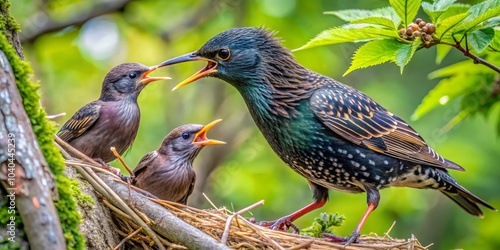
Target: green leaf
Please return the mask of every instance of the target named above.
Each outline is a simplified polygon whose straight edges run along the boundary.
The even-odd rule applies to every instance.
[[[363,42],[372,40],[387,39],[391,39],[395,38],[400,39],[397,31],[371,27],[355,28],[334,27],[336,28],[329,29],[322,32],[303,46],[299,48],[294,50],[295,51],[318,46],[336,44],[350,42]]]
[[[418,38],[410,44],[406,44],[397,50],[395,54],[395,62],[399,67],[400,65],[400,71],[402,75],[404,67],[408,63],[413,56],[415,52],[420,46],[422,43],[422,39]]]
[[[488,20],[488,19],[496,17],[500,15],[500,0],[488,0],[490,1],[485,1],[475,5],[470,8],[468,12],[471,13],[465,20],[463,20],[461,24],[455,27],[452,31],[454,33],[460,33],[468,31],[477,25],[483,22]]]
[[[444,105],[460,96],[465,94],[472,88],[477,85],[478,77],[473,75],[458,74],[452,77],[441,80],[436,87],[431,90],[424,98],[421,103],[414,112],[411,117],[412,120],[416,120],[420,118],[427,113],[440,105]]]
[[[493,28],[492,27],[489,27],[474,31],[468,35],[468,42],[471,47],[476,51],[480,53],[492,42],[495,36],[495,32]]]
[[[353,24],[373,24],[378,26],[382,26],[388,28],[392,30],[396,30],[397,27],[394,24],[390,19],[383,17],[366,17],[368,18],[357,19],[350,22]]]
[[[303,235],[313,237],[321,237],[323,232],[325,233],[334,234],[334,227],[340,227],[345,219],[344,215],[339,215],[338,213],[332,214],[322,212],[320,216],[315,218],[311,226],[300,230],[300,234]]]
[[[439,20],[443,20],[456,15],[468,12],[471,6],[472,5],[466,4],[453,4],[442,14],[438,17],[436,22],[438,23]]]
[[[500,51],[500,30],[498,29],[494,29],[495,33],[495,35],[493,40],[490,44],[490,47],[495,50],[498,51]]]
[[[422,7],[425,13],[430,17],[432,22],[435,23],[439,16],[445,12],[456,0],[437,0],[432,4],[431,4],[427,2],[422,2]]]
[[[435,34],[437,36],[442,40],[445,35],[463,20],[468,17],[471,14],[467,12],[463,13],[452,16],[443,20],[443,21],[438,23]]]
[[[329,14],[334,15],[341,19],[345,21],[350,22],[360,19],[371,17],[385,17],[393,21],[395,27],[399,27],[398,26],[401,20],[392,7],[388,6],[388,7],[381,8],[372,10],[354,9],[335,11],[328,11],[323,14]]]
[[[344,74],[344,76],[357,69],[364,68],[371,66],[377,65],[389,61],[395,61],[396,52],[405,46],[411,46],[411,44],[401,43],[394,40],[375,40],[367,43],[360,47],[355,53],[352,60],[351,65],[348,70]]]
[[[437,46],[436,64],[440,64],[445,57],[453,47],[451,46],[445,45],[444,45]]]
[[[417,14],[417,13],[422,1],[420,0],[389,0],[390,4],[401,19],[403,22],[404,27],[406,27],[410,24]]]
[[[471,16],[466,20],[464,21],[470,21],[482,15],[488,11],[492,9],[500,6],[500,0],[487,0],[474,5],[467,11],[471,13]]]

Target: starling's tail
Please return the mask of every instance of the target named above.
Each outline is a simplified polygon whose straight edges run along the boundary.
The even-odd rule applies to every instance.
[[[483,214],[481,210],[477,205],[479,204],[489,209],[496,211],[496,209],[469,191],[464,188],[447,173],[443,171],[439,171],[440,176],[446,184],[444,189],[439,190],[444,194],[451,199],[466,211],[474,216],[483,217]]]

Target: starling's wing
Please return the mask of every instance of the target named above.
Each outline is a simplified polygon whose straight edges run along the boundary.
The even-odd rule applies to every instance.
[[[382,107],[370,98],[362,93],[350,87],[340,87],[338,88],[321,88],[313,93],[310,100],[310,105],[315,114],[323,124],[345,139],[353,143],[392,157],[416,163],[459,170],[465,170],[456,164],[443,158],[430,148],[417,132],[412,129],[408,124]]]
[[[152,162],[156,159],[158,155],[157,151],[152,151],[144,156],[140,161],[134,170],[134,174],[136,177],[141,174],[141,172],[145,170],[147,166],[151,165]]]
[[[196,176],[193,174],[191,182],[188,190],[184,196],[179,200],[179,203],[186,205],[187,204],[187,200],[188,198],[192,193],[194,189]]]
[[[76,112],[61,128],[57,134],[58,137],[67,142],[70,142],[80,136],[92,126],[96,122],[99,117],[100,110],[101,106],[97,100],[86,105]]]

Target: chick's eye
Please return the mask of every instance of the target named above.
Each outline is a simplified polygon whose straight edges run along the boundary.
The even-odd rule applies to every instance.
[[[182,138],[184,139],[188,139],[190,136],[190,134],[186,132],[183,132],[181,135]]]
[[[137,74],[135,73],[130,73],[129,76],[132,80],[133,79],[137,77]]]
[[[220,59],[225,60],[229,59],[230,55],[231,55],[229,49],[220,49],[217,54]]]

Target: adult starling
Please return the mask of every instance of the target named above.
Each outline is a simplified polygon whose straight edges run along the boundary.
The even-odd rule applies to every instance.
[[[314,202],[296,212],[270,223],[261,223],[275,229],[287,229],[293,221],[305,214],[324,205],[329,197],[328,189],[353,193],[366,192],[368,207],[357,227],[350,236],[341,240],[348,244],[358,239],[362,227],[370,213],[377,207],[380,199],[379,189],[394,186],[437,189],[450,198],[470,214],[477,216],[483,215],[477,203],[494,210],[494,208],[461,186],[448,174],[447,169],[464,170],[460,166],[443,158],[427,145],[420,135],[400,118],[388,111],[366,95],[355,89],[330,78],[307,69],[296,62],[289,50],[282,47],[280,41],[273,37],[273,33],[261,28],[234,28],[221,33],[208,41],[197,51],[165,61],[159,67],[189,61],[203,60],[208,62],[205,67],[178,85],[174,89],[206,76],[216,77],[233,85],[243,97],[254,120],[273,150],[290,167],[308,180],[313,194]]]
[[[149,153],[143,157],[134,170],[135,179],[134,177],[132,184],[150,193],[163,200],[169,200],[186,205],[188,196],[192,193],[195,182],[195,172],[193,169],[192,164],[195,158],[204,146],[219,144],[225,144],[225,142],[208,139],[205,134],[217,123],[222,120],[218,119],[204,126],[196,124],[183,125],[176,128],[167,135],[158,149]]]
[[[95,158],[107,162],[114,160],[116,156],[108,149],[114,146],[121,155],[133,142],[137,134],[140,120],[140,110],[137,101],[138,96],[147,84],[153,81],[171,79],[167,77],[149,77],[148,74],[157,69],[157,66],[149,67],[136,63],[124,63],[113,68],[106,76],[102,84],[101,96],[98,100],[88,103],[74,114],[62,127],[57,134],[62,139],[91,158]]]

